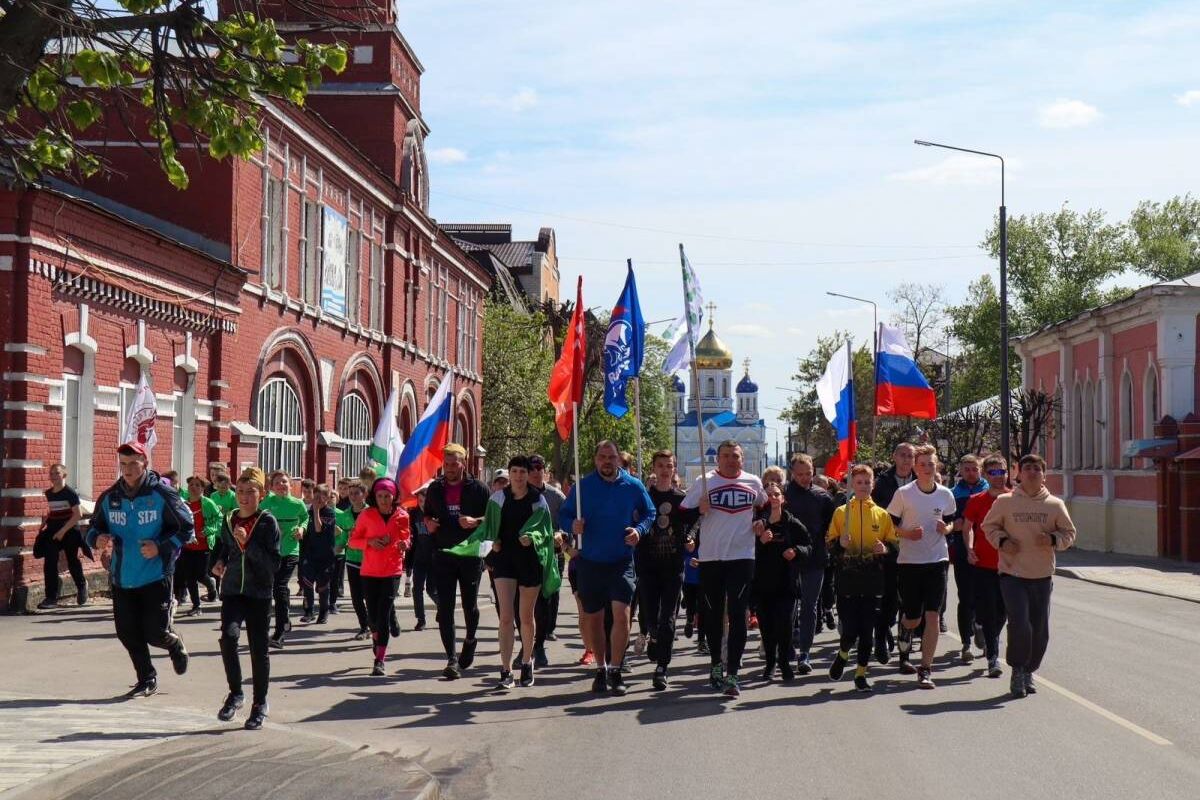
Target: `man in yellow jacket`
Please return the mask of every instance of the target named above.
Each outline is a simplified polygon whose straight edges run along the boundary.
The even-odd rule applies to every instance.
[[[1047,649],[1049,634],[1049,610],[1056,551],[1068,549],[1074,542],[1076,530],[1064,503],[1045,488],[1045,461],[1039,455],[1029,454],[1019,460],[1019,485],[1010,493],[999,496],[985,518],[982,525],[986,538],[999,552],[998,568],[1000,585],[1008,618],[1008,635],[1006,659],[1012,670],[1010,688],[1013,697],[1022,698],[1036,691],[1034,676]]]

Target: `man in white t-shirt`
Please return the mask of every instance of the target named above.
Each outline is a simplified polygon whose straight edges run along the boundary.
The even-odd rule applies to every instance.
[[[747,635],[746,612],[754,574],[755,542],[753,523],[755,510],[765,504],[766,498],[760,478],[742,471],[743,453],[739,444],[730,439],[719,444],[717,458],[718,468],[695,481],[680,505],[684,508],[698,508],[701,514],[698,552],[700,589],[705,607],[705,635],[712,661],[710,682],[714,689],[722,688],[728,697],[739,697],[738,673]],[[723,670],[721,660],[725,616],[729,622],[727,672]]]
[[[887,509],[896,527],[899,540],[897,576],[901,610],[901,627],[898,642],[900,672],[907,675],[916,672],[920,688],[932,689],[931,667],[938,643],[940,607],[946,588],[949,554],[946,538],[955,514],[955,500],[951,490],[937,482],[937,455],[934,446],[926,444],[916,447],[914,464],[917,480],[897,490]],[[921,666],[914,669],[909,660],[913,633],[924,619],[925,625],[922,639]]]

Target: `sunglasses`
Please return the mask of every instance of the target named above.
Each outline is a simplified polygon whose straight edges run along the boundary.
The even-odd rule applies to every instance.
[[[1007,474],[1007,469],[990,469],[985,473],[989,476],[996,477],[1002,476]]]

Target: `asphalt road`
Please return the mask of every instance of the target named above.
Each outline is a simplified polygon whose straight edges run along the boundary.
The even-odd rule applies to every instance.
[[[353,614],[338,614],[325,629],[298,626],[286,651],[272,655],[271,722],[417,760],[442,780],[444,796],[455,798],[719,798],[741,796],[992,798],[1196,798],[1200,791],[1200,694],[1195,689],[1195,665],[1200,658],[1200,608],[1197,604],[1060,578],[1055,583],[1051,644],[1039,694],[1017,702],[1007,698],[1007,679],[984,678],[982,659],[970,667],[952,663],[958,641],[943,636],[933,691],[923,691],[892,667],[871,667],[876,693],[858,696],[847,679],[834,685],[820,672],[790,684],[748,681],[740,700],[730,702],[710,691],[694,643],[679,638],[672,690],[656,694],[649,686],[650,666],[636,658],[630,693],[623,699],[590,695],[590,672],[570,665],[580,652],[566,595],[559,642],[549,645],[553,666],[539,673],[536,686],[499,695],[490,688],[497,674],[494,614],[487,610],[477,666],[457,683],[440,678],[442,659],[436,630],[402,633],[384,679],[369,677],[370,654],[360,643],[350,642]],[[122,692],[131,681],[129,664],[112,632],[105,605],[0,621],[0,671],[11,691],[44,698],[100,698]],[[224,690],[216,644],[215,613],[179,622],[194,657],[190,673],[177,679],[163,658],[160,695],[136,702],[214,715]],[[820,635],[814,659],[823,668],[833,653],[832,633]],[[762,662],[752,655],[743,672],[752,677]]]

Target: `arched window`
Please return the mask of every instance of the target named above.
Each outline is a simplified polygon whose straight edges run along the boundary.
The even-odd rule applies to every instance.
[[[1159,389],[1157,372],[1153,364],[1150,364],[1147,369],[1143,387],[1144,437],[1149,438],[1154,436],[1154,425],[1160,420],[1159,403]]]
[[[1089,379],[1084,389],[1083,404],[1083,416],[1081,420],[1083,445],[1082,458],[1082,466],[1087,469],[1096,467],[1095,448],[1096,439],[1095,434],[1095,388]]]
[[[342,456],[342,474],[349,476],[357,475],[369,460],[373,434],[371,415],[366,401],[357,393],[350,393],[343,398],[339,415],[337,433],[344,441]]]
[[[709,377],[706,384],[707,389],[706,396],[711,397],[716,397],[716,385],[715,378]]]
[[[260,449],[260,466],[267,473],[280,468],[292,476],[300,476],[304,436],[300,401],[296,392],[284,378],[272,378],[258,392],[256,411],[256,426],[262,434]]]
[[[1122,374],[1119,402],[1119,439],[1123,452],[1126,441],[1135,437],[1132,378],[1128,371]],[[1123,468],[1132,468],[1132,459],[1122,458],[1121,464]]]

